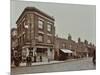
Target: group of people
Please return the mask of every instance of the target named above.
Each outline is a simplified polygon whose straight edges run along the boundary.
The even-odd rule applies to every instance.
[[[32,57],[31,56],[27,56],[26,59],[26,66],[31,66],[32,64]],[[15,57],[14,60],[14,64],[15,66],[19,66],[19,65],[21,62],[21,57]],[[94,49],[92,61],[95,66],[96,64],[96,51]],[[34,62],[38,61],[35,59],[37,59],[35,55],[34,58]],[[40,62],[42,62],[42,56],[40,56]],[[50,61],[48,58],[48,63]]]
[[[31,66],[32,64],[32,62],[37,62],[37,60],[35,59],[37,59],[35,55],[34,57],[34,61],[32,61],[32,57],[31,56],[27,56],[26,59],[26,66]],[[21,59],[18,57],[14,57],[14,65],[18,67],[21,62]],[[42,56],[40,56],[40,62],[42,62]]]
[[[27,56],[26,60],[27,66],[31,66],[32,64],[32,57],[31,56]],[[36,56],[34,56],[34,62],[36,62]],[[42,56],[40,56],[40,62],[42,62]]]

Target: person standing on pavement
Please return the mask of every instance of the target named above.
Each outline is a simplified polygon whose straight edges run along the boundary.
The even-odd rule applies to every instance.
[[[40,56],[40,62],[42,62],[42,56]]]
[[[96,65],[96,51],[94,49],[93,55],[93,59],[92,60],[94,65]]]
[[[17,56],[15,57],[14,58],[14,63],[16,67],[18,67],[20,62],[19,61],[19,57]]]
[[[36,59],[36,54],[34,57],[34,62],[38,61]]]
[[[50,58],[48,56],[48,62],[50,62]]]
[[[27,66],[31,66],[32,64],[32,60],[31,56],[27,56],[26,60],[27,62]]]

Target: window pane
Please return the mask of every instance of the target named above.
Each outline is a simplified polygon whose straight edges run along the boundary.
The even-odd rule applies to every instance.
[[[63,47],[64,49],[66,45],[63,43]]]
[[[51,25],[48,24],[47,29],[50,33],[51,30]]]
[[[51,43],[51,37],[48,37],[47,43]]]
[[[41,29],[43,29],[43,21],[39,20],[38,23],[38,27]]]
[[[48,38],[47,43],[51,43],[51,40],[49,39]]]
[[[43,35],[39,35],[38,38],[38,40],[39,42],[43,42]]]

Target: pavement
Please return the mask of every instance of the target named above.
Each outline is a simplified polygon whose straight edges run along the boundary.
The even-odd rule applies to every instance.
[[[12,75],[23,74],[29,74],[38,73],[53,72],[58,72],[69,71],[73,71],[88,70],[95,70],[96,69],[96,65],[95,67],[92,62],[92,58],[85,58],[81,59],[75,59],[63,61],[52,61],[48,63],[48,61],[46,64],[46,62],[42,64],[42,61],[41,64],[39,63],[38,62],[36,66],[36,64],[32,64],[32,66],[26,66],[28,67],[24,66],[13,68],[11,68],[11,73]]]
[[[62,61],[57,61],[53,60],[48,62],[49,61],[45,62],[41,62],[31,63],[33,64],[30,66],[34,66],[45,65],[54,64],[66,62],[71,61],[80,60],[85,58],[81,58],[79,59],[69,59]],[[18,67],[26,67],[26,63],[20,63],[20,66]],[[14,64],[10,67],[15,68]]]
[[[64,62],[65,61],[52,61],[48,62],[40,62],[32,63],[31,67],[32,66],[36,66],[43,65],[52,64]],[[20,66],[18,67],[26,67],[26,63],[20,63]],[[12,65],[12,68],[16,66]]]
[[[58,61],[54,60],[47,62],[49,61],[45,62],[40,62],[32,63],[31,67],[32,66],[36,66],[43,65],[56,64],[66,62],[78,60],[82,60],[87,58],[79,58],[77,59],[69,59],[62,61]],[[26,67],[26,63],[20,63],[20,66],[18,67]],[[13,65],[10,67],[15,68],[15,66]]]

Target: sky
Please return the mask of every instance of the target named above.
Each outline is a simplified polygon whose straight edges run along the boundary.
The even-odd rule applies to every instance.
[[[69,33],[71,35],[73,40],[78,41],[76,40],[80,37],[83,42],[85,39],[94,44],[96,44],[96,6],[94,5],[86,5],[72,4],[52,3],[42,2],[26,1],[17,1],[13,0],[15,1],[11,1],[11,21],[10,19],[11,24],[11,28],[17,27],[16,26],[16,22],[19,17],[25,8],[31,6],[31,7],[35,7],[39,9],[49,15],[54,17],[55,19],[55,29],[56,35],[58,35],[60,37],[68,39],[67,38]]]

